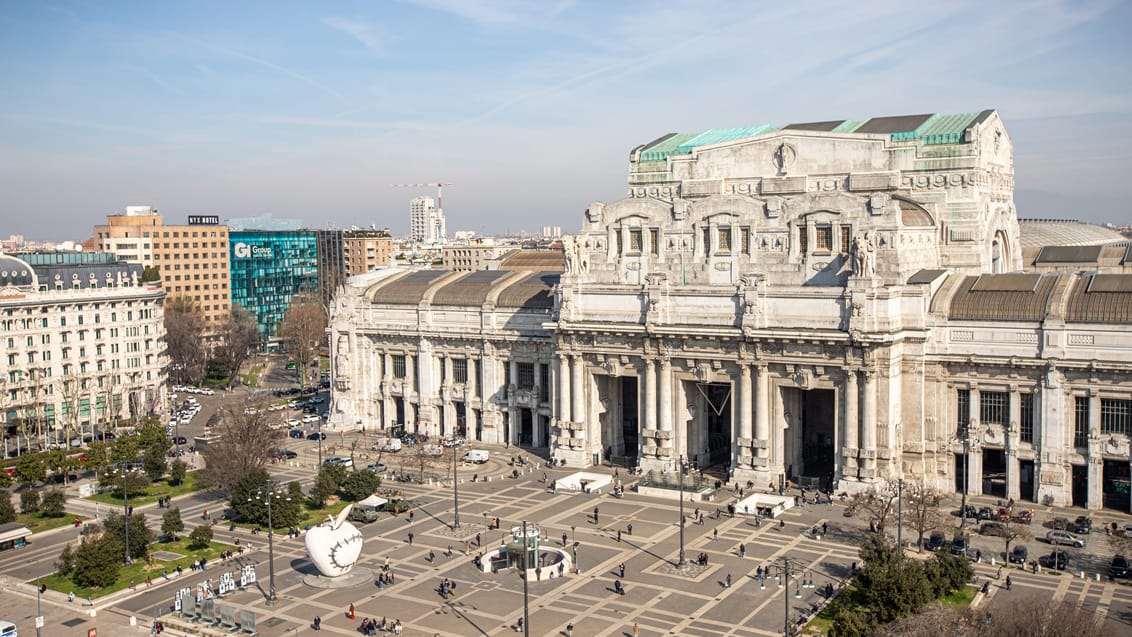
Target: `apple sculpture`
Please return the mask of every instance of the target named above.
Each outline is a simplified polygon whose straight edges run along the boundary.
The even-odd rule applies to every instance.
[[[326,577],[337,577],[349,573],[361,555],[363,537],[354,525],[346,520],[352,508],[350,504],[336,518],[328,515],[328,520],[321,525],[309,530],[305,537],[305,547],[309,558],[319,572]]]

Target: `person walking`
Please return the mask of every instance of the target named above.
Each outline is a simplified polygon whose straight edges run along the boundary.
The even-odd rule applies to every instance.
[[[714,529],[713,528],[713,532],[712,541],[718,541],[718,528]]]
[[[563,532],[563,533],[561,537],[562,541],[562,545],[564,548],[567,544],[568,538],[567,533]]]
[[[316,616],[313,621],[313,630],[317,631],[321,631],[321,616]]]
[[[408,544],[411,546],[413,543],[413,539],[414,535],[411,531],[407,534]]]
[[[1010,576],[1008,575],[1006,578],[1005,582],[1006,588],[1007,590],[1011,590],[1012,586],[1012,581]]]
[[[731,573],[727,573],[725,581],[725,588],[731,588],[732,582],[732,577]]]
[[[597,506],[595,506],[593,510],[594,525],[598,525],[599,515],[599,510]]]
[[[622,539],[622,533],[620,529],[619,528],[616,532],[616,541],[621,543]]]
[[[572,623],[568,623],[566,627],[566,633],[567,637],[573,637],[573,633],[574,627]]]
[[[624,579],[625,575],[626,569],[624,562],[621,562],[618,567],[619,573],[619,577]]]
[[[415,511],[411,510],[408,513],[408,521],[411,525],[412,524],[414,520],[414,512]]]
[[[353,603],[350,603],[348,608],[347,617],[351,620],[355,619],[355,607]]]
[[[746,548],[745,550],[745,545],[741,543],[738,548],[738,553],[740,558],[745,558]]]
[[[632,629],[633,633],[633,637],[639,637],[640,633],[640,629],[638,623],[635,622]]]

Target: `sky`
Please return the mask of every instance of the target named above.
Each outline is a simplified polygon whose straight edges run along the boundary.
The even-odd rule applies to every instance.
[[[310,227],[382,226],[405,235],[411,197],[434,194],[435,188],[393,188],[392,184],[447,182],[443,201],[449,229],[494,234],[554,226],[576,232],[588,203],[624,197],[630,150],[664,134],[728,127],[933,112],[1000,111],[1014,145],[1018,216],[1132,224],[1132,54],[1132,3],[1120,0],[891,2],[881,1],[495,0],[131,2],[125,1],[0,2],[0,237],[21,233],[29,239],[85,239],[94,225],[129,205],[153,205],[173,224],[192,214],[300,218]]]

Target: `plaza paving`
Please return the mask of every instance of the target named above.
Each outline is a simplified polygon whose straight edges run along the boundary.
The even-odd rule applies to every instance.
[[[482,575],[464,552],[466,540],[476,554],[476,533],[485,547],[498,546],[507,530],[525,520],[545,529],[545,542],[561,546],[562,533],[577,543],[581,574],[529,583],[528,609],[531,635],[561,635],[571,621],[578,636],[631,635],[635,623],[643,635],[780,636],[787,605],[792,615],[806,612],[820,599],[819,588],[844,579],[866,533],[860,520],[844,517],[842,503],[791,509],[777,521],[760,525],[746,517],[713,516],[729,500],[685,505],[689,516],[697,505],[706,514],[704,523],[685,526],[687,559],[706,553],[708,566],[675,570],[679,549],[678,502],[640,497],[629,490],[621,500],[607,495],[549,493],[540,479],[545,470],[552,479],[568,472],[536,468],[512,480],[505,459],[512,450],[493,450],[492,481],[460,484],[461,530],[453,532],[451,488],[397,485],[418,506],[412,525],[404,515],[358,526],[367,540],[358,568],[379,571],[387,556],[398,582],[381,590],[375,584],[347,590],[312,589],[301,582],[302,574],[312,572],[300,538],[275,541],[277,603],[268,607],[264,600],[269,581],[265,538],[242,530],[233,534],[255,548],[236,561],[257,563],[259,586],[227,596],[221,603],[255,610],[260,636],[311,634],[310,621],[319,615],[326,634],[354,635],[362,617],[400,619],[406,635],[505,635],[523,612],[523,582],[512,572]],[[238,567],[234,564],[214,564],[204,573],[187,573],[179,579],[96,602],[99,616],[90,619],[79,601],[71,603],[53,592],[44,606],[49,623],[43,635],[75,635],[97,625],[102,635],[145,633],[153,610],[167,611],[176,589]],[[1091,579],[1113,554],[1104,535],[1093,534],[1086,551],[1094,556],[1077,555],[1073,563],[1086,569],[1089,578],[1012,570],[1013,591],[993,586],[987,603],[1002,604],[1019,595],[1039,594],[1096,607],[1114,627],[1132,631],[1132,587]],[[773,578],[762,583],[753,577],[756,568],[788,555],[809,568],[793,583],[788,599]],[[13,618],[30,634],[34,603],[33,588],[8,582],[18,592],[0,601],[0,615]],[[217,507],[203,497],[181,504],[187,523],[206,506]],[[310,478],[307,468],[273,467],[280,479]],[[974,539],[987,557],[1003,549],[998,538]],[[441,600],[436,587],[445,576],[456,583],[455,594]],[[612,591],[619,563],[626,565],[624,596]],[[998,569],[987,562],[975,565],[982,578],[993,577]],[[808,530],[825,522],[830,530],[822,539],[811,538]],[[484,518],[500,517],[502,530],[487,530]],[[1034,532],[1045,532],[1036,525],[1054,512],[1039,508]],[[816,588],[802,588],[800,600],[793,596],[802,580],[812,580]],[[217,540],[231,540],[234,536],[218,525]],[[350,621],[344,614],[350,603],[356,604],[356,619]],[[1031,557],[1047,550],[1030,541]],[[599,507],[599,524],[592,523],[593,507]],[[129,616],[137,617],[138,627],[129,628]],[[745,545],[746,557],[738,556],[739,544]],[[1098,520],[1123,519],[1103,514]],[[455,555],[444,556],[450,544]]]

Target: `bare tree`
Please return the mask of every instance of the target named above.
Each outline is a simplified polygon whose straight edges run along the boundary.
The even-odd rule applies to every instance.
[[[228,316],[220,326],[217,333],[222,349],[222,355],[231,386],[241,367],[250,355],[251,351],[257,347],[261,339],[257,321],[249,311],[241,305],[234,303]]]
[[[411,461],[419,470],[419,479],[423,482],[425,478],[425,471],[432,469],[443,460],[443,457],[435,454],[434,445],[418,444],[414,446]]]
[[[278,326],[278,334],[291,358],[298,366],[300,386],[304,383],[310,362],[316,358],[315,348],[324,339],[327,325],[327,315],[323,307],[315,296],[306,293],[294,296]]]
[[[921,480],[917,482],[908,482],[903,486],[904,509],[904,519],[908,527],[917,532],[919,551],[923,551],[925,535],[946,525],[946,518],[943,508],[947,501],[947,497],[939,490]]]
[[[927,606],[916,613],[901,618],[879,629],[877,637],[936,637],[943,634],[952,637],[1109,637],[1114,634],[1105,626],[1104,619],[1091,607],[1070,601],[1052,602],[1046,597],[1036,594],[1013,599],[1007,604],[995,604],[993,608],[963,609],[937,602]]]
[[[200,383],[204,377],[208,355],[208,349],[205,339],[206,328],[204,318],[193,298],[181,296],[166,300],[164,308],[164,316],[167,350],[170,360],[170,375],[172,380],[182,383],[195,384]]]
[[[1024,542],[1033,539],[1028,526],[1012,519],[1001,522],[1002,526],[1002,535],[1005,545],[1004,561],[1009,560],[1011,544],[1017,541]]]
[[[890,517],[895,513],[898,500],[898,489],[896,483],[888,482],[879,482],[861,492],[854,494],[849,501],[846,511],[849,515],[855,515],[873,524],[878,532],[883,532]]]
[[[282,431],[273,431],[269,425],[268,412],[262,402],[250,400],[242,404],[236,404],[222,410],[220,419],[212,431],[219,438],[208,443],[203,452],[206,463],[204,476],[208,484],[228,492],[236,482],[251,471],[265,466],[271,458],[272,450],[282,436]]]

